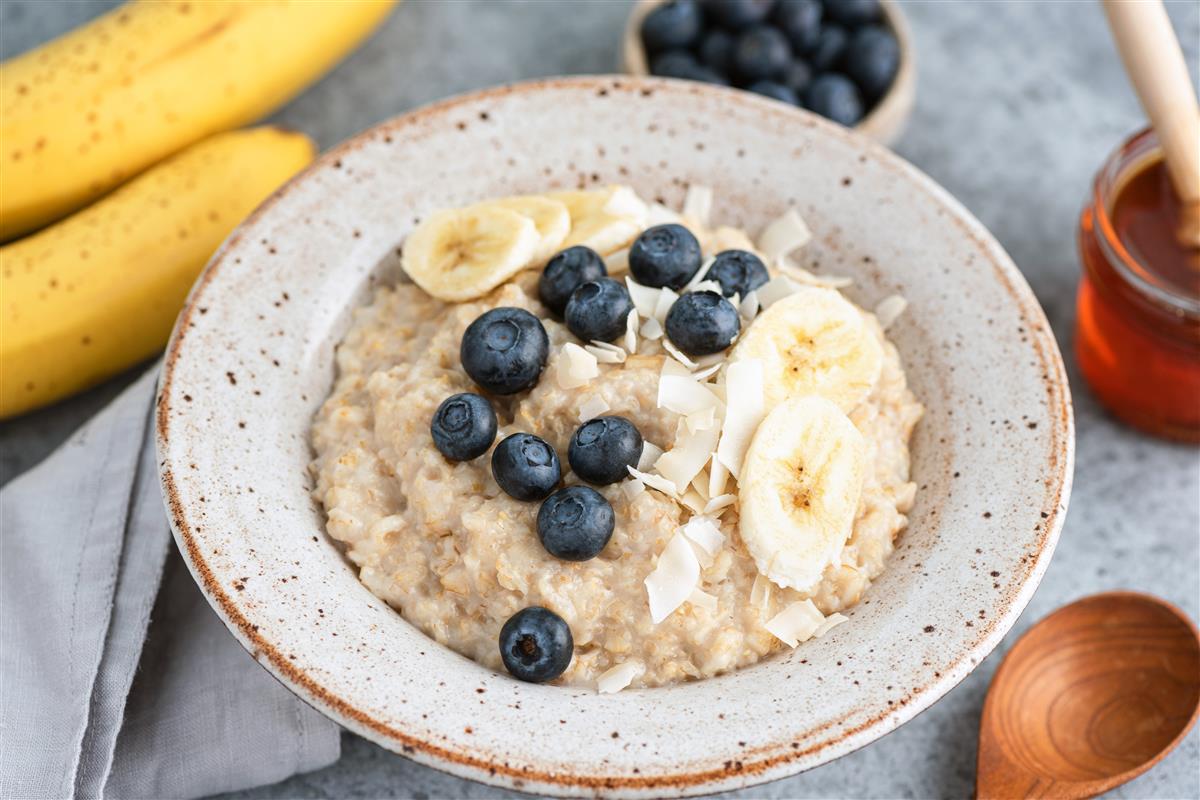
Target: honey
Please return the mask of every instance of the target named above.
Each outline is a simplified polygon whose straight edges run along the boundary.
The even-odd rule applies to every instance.
[[[1176,235],[1184,211],[1168,176],[1161,150],[1152,131],[1146,130],[1128,139],[1100,170],[1080,219],[1078,243],[1084,272],[1078,289],[1075,352],[1081,370],[1095,395],[1115,416],[1149,433],[1183,441],[1200,442],[1200,251],[1181,244]]]

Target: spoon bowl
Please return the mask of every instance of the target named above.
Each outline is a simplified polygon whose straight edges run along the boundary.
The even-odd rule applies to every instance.
[[[1130,780],[1153,766],[1184,738],[1200,712],[1200,636],[1195,625],[1179,609],[1157,598],[1134,592],[1109,592],[1085,598],[1057,610],[1029,630],[1010,651],[996,673],[984,705],[978,758],[977,797],[1090,798]]]

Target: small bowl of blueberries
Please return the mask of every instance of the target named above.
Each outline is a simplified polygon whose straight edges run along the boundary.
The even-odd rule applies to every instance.
[[[897,139],[909,117],[915,96],[915,64],[907,23],[895,0],[638,0],[628,20],[623,49],[624,68],[627,73],[698,81],[739,88],[805,109],[887,144]]]

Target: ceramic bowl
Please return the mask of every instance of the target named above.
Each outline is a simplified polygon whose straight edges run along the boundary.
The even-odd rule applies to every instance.
[[[888,90],[853,129],[885,144],[890,144],[896,141],[904,130],[912,111],[915,100],[917,77],[915,48],[907,20],[899,4],[894,0],[880,0],[883,13],[883,22],[894,34],[898,42],[900,54],[899,68],[891,86]],[[640,29],[642,21],[650,10],[666,0],[637,0],[627,19],[622,44],[622,67],[625,72],[637,76],[649,75],[648,59],[641,42]]]
[[[445,100],[386,122],[335,148],[272,197],[231,236],[203,273],[178,320],[161,377],[156,422],[162,486],[178,545],[212,606],[253,656],[299,696],[354,732],[427,765],[478,781],[557,795],[647,797],[709,793],[788,776],[856,749],[892,730],[944,695],[993,649],[1024,607],[1049,562],[1066,509],[1073,457],[1072,414],[1062,362],[1045,317],[1016,267],[987,231],[929,178],[872,141],[780,104],[741,92],[684,82],[599,76],[518,84]],[[322,512],[310,497],[308,428],[334,377],[334,350],[354,309],[380,284],[397,279],[397,249],[417,219],[433,210],[500,195],[625,182],[644,195],[677,206],[691,182],[716,187],[714,219],[754,230],[794,205],[816,233],[804,262],[816,271],[854,276],[850,297],[867,307],[898,291],[912,304],[890,333],[903,355],[912,388],[929,409],[911,441],[917,502],[887,569],[843,624],[827,636],[734,673],[687,685],[600,695],[591,690],[524,684],[476,664],[430,641],[364,588],[323,529]]]

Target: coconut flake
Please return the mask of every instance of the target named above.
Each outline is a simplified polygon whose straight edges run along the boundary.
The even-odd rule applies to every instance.
[[[624,481],[621,485],[621,489],[628,501],[633,501],[636,497],[645,491],[645,484],[640,480],[631,478],[630,480]]]
[[[766,309],[775,303],[799,291],[801,287],[794,281],[783,274],[774,278],[756,290],[761,308]]]
[[[781,256],[775,260],[775,267],[785,275],[795,279],[803,284],[839,289],[853,285],[853,279],[842,276],[828,276],[818,275],[796,264],[786,256]]]
[[[686,288],[685,292],[706,292],[723,295],[723,289],[720,283],[714,280],[701,280],[693,286]]]
[[[737,495],[733,494],[722,494],[711,498],[705,506],[702,513],[706,515],[720,512],[734,504],[737,499]]]
[[[622,218],[635,222],[639,227],[643,227],[648,213],[647,204],[628,186],[616,186],[603,207],[603,213]]]
[[[637,347],[638,313],[636,308],[631,308],[626,320],[626,330],[624,340],[624,346],[630,355],[636,354]]]
[[[622,348],[610,349],[598,347],[596,343],[591,343],[583,346],[585,350],[595,356],[599,363],[610,364],[617,364],[624,363],[627,356],[626,351]]]
[[[700,267],[683,288],[681,293],[687,293],[695,290],[695,287],[705,280],[708,272],[715,261],[715,256],[710,256],[707,260],[703,261]]]
[[[710,612],[716,612],[718,609],[718,598],[714,595],[707,593],[697,587],[688,598],[688,603],[704,609]]]
[[[611,276],[629,271],[629,247],[616,251],[604,257],[607,274]]]
[[[659,322],[665,325],[666,318],[670,309],[680,295],[665,286],[658,291],[658,295],[652,315],[657,318]]]
[[[719,527],[718,522],[713,518],[705,516],[696,516],[687,522],[681,529],[682,534],[699,547],[710,556],[715,556],[723,546],[725,538]]]
[[[893,324],[906,309],[908,305],[907,301],[902,297],[898,295],[891,295],[880,302],[875,308],[874,312],[881,327],[886,330]]]
[[[716,364],[707,366],[699,369],[692,374],[692,378],[696,381],[702,383],[710,377],[718,372],[723,365],[723,363],[718,363]]]
[[[747,323],[752,322],[758,314],[759,308],[759,300],[757,291],[750,291],[741,301],[738,306],[739,314]]]
[[[682,218],[678,212],[661,203],[654,202],[648,205],[646,223],[648,227],[681,222]]]
[[[656,445],[648,441],[644,441],[643,445],[643,449],[637,465],[637,469],[645,472],[653,468],[655,463],[664,451]]]
[[[608,404],[601,396],[596,395],[581,405],[579,412],[579,418],[581,422],[587,421],[603,414],[611,408]]]
[[[720,443],[717,449],[717,458],[735,478],[739,477],[743,459],[755,432],[764,415],[764,373],[762,361],[755,359],[749,359],[731,363],[726,374],[725,386],[727,395],[725,416]]]
[[[562,346],[556,372],[556,378],[559,388],[566,390],[577,388],[585,385],[592,379],[599,375],[597,357],[580,346],[573,343],[567,343]]]
[[[642,324],[639,330],[639,334],[642,338],[650,340],[659,340],[664,334],[664,330],[662,325],[654,316],[648,316]]]
[[[690,371],[695,369],[700,365],[694,361],[677,348],[667,337],[661,340],[664,349],[677,361]]]
[[[848,621],[849,618],[839,613],[834,613],[824,619],[818,627],[813,633],[813,638],[820,638],[833,628],[843,623]]]
[[[690,488],[679,498],[680,503],[690,510],[695,514],[701,514],[706,501],[694,489]],[[706,567],[710,565],[702,561],[702,565]]]
[[[729,474],[728,469],[721,463],[715,453],[710,463],[709,474],[709,488],[708,493],[710,498],[715,498],[723,496]]]
[[[676,487],[686,487],[703,468],[708,461],[717,442],[719,432],[716,428],[696,431],[677,438],[675,446],[660,457],[654,467],[655,472],[673,483]],[[705,505],[701,501],[700,508]]]
[[[722,364],[727,358],[727,354],[724,351],[716,353],[697,357],[694,360],[698,367],[704,368]]]
[[[775,636],[793,648],[812,637],[825,619],[810,598],[793,603],[769,620],[764,627]]]
[[[647,589],[652,622],[657,625],[665,619],[689,598],[699,582],[700,565],[691,546],[683,535],[677,532],[673,535],[660,555],[656,567],[644,581]]]
[[[639,661],[628,661],[613,667],[598,676],[597,681],[597,691],[602,694],[619,692],[630,685],[634,679],[644,673],[644,666]]]
[[[713,188],[702,185],[690,185],[687,191],[681,212],[683,216],[692,218],[702,227],[708,227],[713,200]]]
[[[644,286],[634,281],[631,277],[627,275],[625,281],[631,299],[640,316],[647,317],[652,317],[659,299],[660,293],[659,289]]]
[[[685,415],[685,423],[689,433],[694,433],[698,430],[707,430],[712,428],[716,423],[716,405]]]
[[[659,475],[640,471],[630,466],[626,466],[630,475],[647,486],[663,493],[671,497],[678,497],[678,490],[675,484],[671,481]]]
[[[762,574],[757,574],[753,583],[750,595],[750,604],[760,609],[764,609],[769,602],[772,586],[771,581]]]
[[[812,238],[811,232],[795,207],[790,209],[766,227],[758,237],[758,248],[767,258],[768,262],[772,262],[781,255],[785,255],[807,244]]]
[[[710,386],[698,383],[689,374],[685,377],[673,374],[662,374],[659,379],[657,407],[664,408],[682,415],[690,415],[711,408],[716,408],[720,401],[712,392]]]
[[[707,475],[703,468],[693,479],[691,485],[704,502],[705,505],[708,502],[707,487]]]

